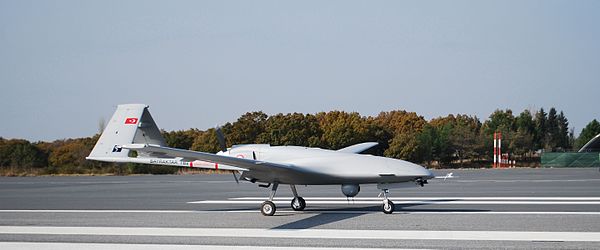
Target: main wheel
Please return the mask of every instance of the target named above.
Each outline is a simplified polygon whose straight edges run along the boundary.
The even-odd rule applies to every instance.
[[[301,197],[297,197],[292,200],[291,205],[292,209],[296,211],[302,211],[306,207],[306,203],[304,199]]]
[[[276,211],[276,207],[274,203],[270,201],[266,201],[262,203],[261,209],[261,213],[265,216],[270,216],[274,215],[275,211]]]
[[[395,207],[394,203],[390,200],[386,200],[383,205],[382,208],[384,213],[389,214],[393,213],[395,208]]]

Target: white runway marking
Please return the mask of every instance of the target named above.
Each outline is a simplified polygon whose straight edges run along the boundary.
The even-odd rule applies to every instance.
[[[553,201],[399,201],[391,199],[395,205],[429,205],[433,204],[440,205],[600,205],[600,201],[593,201],[587,202],[581,201],[571,202],[567,201],[563,202]],[[378,205],[382,203],[381,201],[310,201],[310,204],[325,205]],[[187,202],[190,204],[261,204],[265,200],[255,201],[245,201],[223,200],[207,200],[205,201],[199,201]],[[274,204],[286,204],[291,201],[274,200]]]
[[[357,248],[349,248],[301,247],[285,247],[263,246],[231,246],[209,245],[184,245],[162,244],[155,245],[149,244],[124,244],[102,243],[66,243],[44,242],[0,242],[0,249],[6,250],[21,249],[63,250],[68,250],[72,249],[77,250],[81,249],[98,250],[113,250],[117,249],[140,250],[170,250],[174,249],[179,250],[228,250],[251,250],[255,249],[262,250],[307,250],[311,249],[326,250],[337,250],[350,249],[354,250]],[[383,250],[382,248],[366,248],[376,250],[380,249]]]
[[[250,210],[195,210],[0,210],[0,213],[153,213],[176,214],[210,213],[261,213],[256,209],[252,209]],[[574,211],[405,211],[399,210],[394,212],[396,214],[418,214],[441,215],[458,215],[462,214],[485,215],[592,215],[596,216],[600,215],[600,212]],[[310,210],[298,211],[286,210],[278,211],[278,213],[297,214],[360,214],[379,213],[375,211],[365,210],[352,210],[348,211],[342,210],[329,210],[325,211],[315,210]]]
[[[543,200],[554,201],[558,200],[573,201],[600,201],[600,197],[390,197],[390,199],[395,200]],[[302,197],[306,200],[346,200],[346,197]],[[240,197],[238,198],[231,198],[228,200],[263,200],[267,197]],[[355,197],[354,200],[376,200],[380,202],[381,198],[373,197]],[[294,197],[275,197],[274,200],[290,200]]]
[[[205,180],[195,180],[191,181],[187,180],[178,180],[176,181],[162,181],[158,182],[152,181],[60,181],[38,182],[17,181],[13,182],[0,182],[0,185],[12,185],[16,184],[19,185],[44,184],[58,185],[71,184],[129,184],[152,183],[184,183],[235,183],[235,181]],[[239,183],[247,184],[243,182]]]
[[[536,179],[522,180],[512,180],[492,179],[488,179],[468,180],[456,178],[451,180],[452,182],[465,183],[470,183],[485,182],[490,183],[488,182],[507,183],[512,183],[521,182],[534,183],[539,182],[537,183],[550,182],[593,182],[600,181],[600,179],[542,179],[534,180]]]
[[[0,210],[0,213],[201,213],[205,211],[182,210],[65,210],[59,209],[57,210]]]
[[[397,198],[390,198],[397,205],[506,205],[510,204],[515,205],[600,205],[600,197],[401,197]],[[93,209],[89,210],[79,209],[67,210],[69,209],[47,210],[0,210],[0,213],[170,213],[174,214],[191,213],[257,213],[258,209],[231,209],[227,208],[218,210],[107,210]],[[381,198],[373,197],[360,197],[349,201],[342,197],[304,197],[309,207],[306,211],[299,212],[283,210],[280,211],[284,213],[304,213],[308,214],[312,213],[327,214],[359,214],[372,213],[375,211],[365,210],[358,211],[356,210],[349,211],[345,210],[329,210],[327,211],[311,210],[310,205],[381,205]],[[402,214],[471,214],[494,215],[516,214],[527,215],[600,215],[600,211],[595,207],[587,207],[588,211],[404,211],[400,209],[395,213]],[[196,201],[186,202],[189,204],[221,204],[225,205],[240,204],[249,204],[258,206],[267,199],[264,197],[239,197],[226,200],[212,200]],[[289,208],[292,197],[275,197],[274,202],[284,208]]]
[[[443,205],[600,205],[600,197],[408,197],[396,198],[392,197],[391,200],[397,205],[428,205],[432,204]],[[343,197],[303,197],[308,204],[329,205],[341,205],[345,204],[368,205],[380,205],[382,198],[372,197],[361,197],[348,200]],[[187,203],[191,204],[260,204],[267,199],[264,197],[243,197],[239,198],[231,198],[227,200],[211,200],[193,201]],[[279,204],[285,204],[290,202],[293,197],[278,197],[274,199],[274,203]]]
[[[585,241],[592,242],[600,242],[600,232],[540,232],[518,231],[439,231],[417,230],[350,230],[328,229],[266,229],[244,228],[148,228],[142,227],[138,228],[130,227],[46,227],[24,226],[0,226],[0,234],[35,235],[92,235],[115,236],[165,236],[188,237],[229,237],[242,235],[251,238],[303,238],[326,239],[371,239],[412,240],[470,240],[493,241],[548,241],[581,242]]]

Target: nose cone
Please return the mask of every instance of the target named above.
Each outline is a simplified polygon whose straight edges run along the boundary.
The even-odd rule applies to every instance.
[[[430,171],[424,167],[422,166],[418,166],[420,167],[420,171],[422,175],[422,178],[427,179],[431,179],[435,177],[435,175]]]
[[[392,159],[386,158],[389,159],[388,164],[393,167],[395,171],[394,170],[396,176],[401,176],[413,178],[421,178],[425,180],[434,178],[435,177],[433,173],[424,167],[420,165],[410,162],[396,159]]]
[[[430,171],[424,167],[420,165],[412,163],[410,165],[411,171],[410,171],[413,176],[422,177],[420,178],[427,179],[431,179],[435,177],[435,175]]]

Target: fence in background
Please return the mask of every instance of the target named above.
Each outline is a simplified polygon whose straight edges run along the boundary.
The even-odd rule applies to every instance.
[[[597,152],[584,153],[568,152],[549,152],[541,154],[541,166],[544,167],[600,167],[600,154]]]

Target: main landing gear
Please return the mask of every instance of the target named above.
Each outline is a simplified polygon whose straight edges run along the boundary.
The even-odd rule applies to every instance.
[[[267,187],[271,186],[271,190],[270,195],[268,200],[262,203],[261,208],[261,213],[265,216],[271,216],[275,214],[276,210],[276,206],[273,201],[275,195],[278,187],[279,183],[274,183],[266,185],[261,185],[261,187]],[[395,209],[395,205],[388,197],[389,190],[389,186],[380,187],[381,191],[378,197],[383,197],[382,211],[386,214],[392,214]],[[301,211],[305,209],[306,203],[304,199],[298,195],[295,185],[290,185],[294,197],[291,202],[291,208],[295,211]]]
[[[276,211],[276,207],[274,203],[273,204],[273,199],[275,195],[276,191],[278,187],[278,183],[273,183],[272,186],[271,192],[268,200],[262,203],[261,208],[261,213],[266,216],[273,216]],[[267,187],[269,186],[264,186]]]
[[[389,192],[389,190],[387,189],[382,189],[381,193],[379,195],[380,198],[383,194],[383,198],[384,196],[383,202],[382,209],[385,214],[390,214],[394,212],[395,208],[395,207],[394,203],[390,200],[388,199],[387,195]]]
[[[276,206],[273,202],[273,199],[276,193],[279,183],[273,183],[272,186],[270,195],[268,200],[262,203],[261,208],[261,213],[265,216],[271,216],[275,214],[276,210]],[[294,196],[293,200],[291,202],[291,208],[296,211],[302,211],[306,207],[306,203],[304,199],[298,195],[295,185],[290,185],[290,187]]]
[[[295,185],[290,185],[291,189],[293,193],[294,197],[291,203],[291,206],[293,210],[298,211],[302,211],[306,207],[306,203],[304,199],[302,197],[298,196],[297,191]]]

